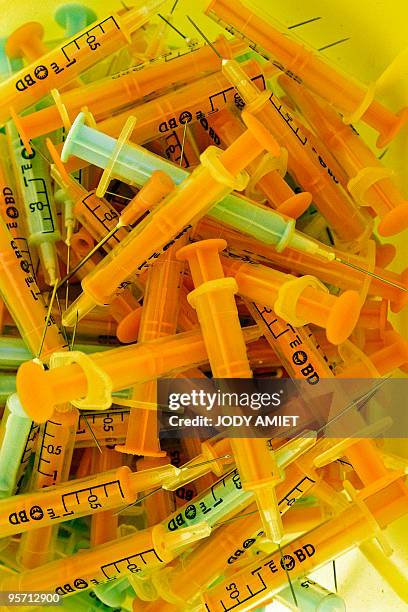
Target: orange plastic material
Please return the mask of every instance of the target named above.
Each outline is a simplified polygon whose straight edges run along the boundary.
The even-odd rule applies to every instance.
[[[171,561],[185,545],[209,536],[211,531],[205,522],[172,533],[168,532],[161,524],[95,547],[91,550],[83,550],[74,555],[54,561],[39,568],[31,571],[18,574],[9,574],[0,580],[0,589],[23,590],[38,590],[48,592],[56,592],[63,596],[75,595],[76,588],[65,590],[63,586],[72,582],[82,588],[89,583],[103,583],[109,580],[144,570],[149,571]]]
[[[138,342],[146,342],[170,335],[175,334],[177,329],[178,307],[178,298],[181,287],[183,266],[175,257],[177,246],[173,245],[157,259],[154,266],[149,269],[138,338]],[[144,409],[143,403],[138,407],[131,409],[125,444],[115,448],[120,452],[137,455],[157,457],[166,456],[165,452],[161,451],[158,433],[157,404],[157,381],[153,380],[137,385],[132,390],[131,399],[136,402],[151,402],[151,409]],[[174,189],[172,181],[168,179],[166,191],[152,186],[151,193],[147,182],[146,189],[142,188],[138,195],[147,190],[146,198],[149,208],[154,205],[156,196],[159,201]],[[181,238],[182,242],[188,239],[186,235]]]
[[[61,93],[60,100],[64,107],[71,122],[82,109],[85,104],[97,121],[109,115],[112,111],[128,104],[134,104],[139,100],[155,91],[163,91],[171,85],[180,81],[184,83],[210,72],[218,71],[221,66],[221,61],[207,45],[198,50],[179,57],[170,62],[149,65],[141,69],[136,66],[134,68],[77,88],[66,93]],[[56,105],[52,105],[19,118],[20,136],[28,140],[52,131],[64,126],[63,119]],[[221,35],[213,44],[224,57],[230,57],[243,51],[245,44],[238,40],[227,40]]]
[[[234,297],[237,289],[236,282],[231,278],[225,278],[218,251],[226,248],[225,240],[207,240],[188,245],[178,251],[177,257],[188,262],[196,289],[188,295],[188,300],[195,309],[197,313],[206,346],[213,376],[217,378],[250,378],[252,374],[249,365]]]
[[[296,278],[260,264],[255,266],[223,257],[222,264],[228,275],[234,277],[237,283],[239,293],[253,301],[263,305],[277,308],[278,297],[281,303],[279,314],[282,318],[297,326],[309,323],[313,323],[326,328],[327,339],[334,344],[339,344],[348,338],[357,323],[361,307],[360,295],[355,291],[346,291],[340,297],[336,297],[326,292],[324,286],[317,286],[313,284],[317,279],[311,276],[308,284],[307,277]],[[280,296],[287,286],[288,290],[284,298]],[[299,322],[293,320],[294,316],[298,318]],[[303,283],[298,286],[299,281]]]
[[[273,248],[244,235],[236,233],[232,229],[220,226],[207,218],[200,222],[196,230],[199,236],[208,237],[221,237],[226,239],[229,245],[239,252],[243,253],[242,258],[249,255],[255,259],[266,258],[269,262],[298,273],[315,275],[318,279],[343,289],[349,289],[360,290],[364,281],[369,280],[368,292],[370,295],[379,296],[390,301],[392,312],[400,312],[408,302],[408,268],[400,274],[375,266],[372,272],[382,278],[402,287],[402,290],[376,278],[369,278],[363,273],[348,267],[337,261],[324,261],[320,258],[310,254],[306,254],[288,247],[281,253],[276,252]],[[367,262],[363,256],[332,249],[336,256],[367,270]]]
[[[350,193],[359,204],[365,206],[370,206],[381,219],[377,229],[382,236],[389,236],[399,233],[408,227],[408,201],[401,194],[391,177],[391,171],[385,168],[359,136],[353,130],[350,126],[345,126],[340,117],[331,107],[286,76],[280,76],[279,81],[280,85],[286,90],[299,107],[305,117],[339,161],[349,177],[348,189]]]
[[[367,329],[375,329],[384,332],[386,328],[388,316],[388,302],[385,300],[367,300],[361,309],[358,321],[358,326]]]
[[[150,0],[148,5],[128,11],[122,16],[114,13],[87,27],[59,46],[43,55],[10,77],[0,85],[0,123],[4,124],[10,117],[10,111],[19,112],[33,105],[55,88],[60,88],[67,84],[84,71],[130,42],[130,34],[146,22],[161,2],[160,0]]]
[[[387,268],[394,259],[396,255],[396,247],[392,244],[388,243],[382,244],[377,243],[376,248],[376,264],[378,267]]]
[[[233,608],[235,612],[256,608],[284,587],[287,583],[286,573],[281,564],[281,554],[289,569],[292,580],[301,575],[307,574],[347,551],[349,548],[376,536],[377,532],[374,521],[378,522],[380,528],[384,528],[388,524],[408,512],[408,496],[406,487],[401,482],[402,492],[393,490],[392,485],[385,486],[380,490],[362,492],[363,500],[375,521],[369,519],[365,509],[355,503],[351,504],[336,516],[313,530],[282,547],[282,551],[276,551],[262,559],[262,566],[258,558],[243,569],[225,579],[203,595],[201,603],[210,612],[227,612]],[[231,602],[230,595],[232,588],[243,595],[240,600],[236,599]],[[302,562],[296,562],[302,556]]]
[[[82,286],[84,292],[63,315],[63,324],[73,325],[95,306],[107,303],[119,284],[137,271],[141,272],[151,264],[151,260],[159,255],[178,238],[185,234],[192,226],[192,222],[197,221],[212,206],[234,189],[243,190],[247,181],[247,175],[242,170],[265,149],[279,155],[279,150],[274,139],[257,119],[244,111],[243,116],[249,128],[227,150],[220,152],[214,147],[209,147],[201,156],[201,165],[197,168],[164,199],[156,209],[131,231],[125,239],[111,251],[100,266],[96,267],[92,274],[83,279]]]
[[[360,119],[371,126],[379,133],[377,147],[384,147],[393,139],[408,119],[408,111],[406,107],[396,115],[373,98],[373,88],[358,83],[331,65],[314,51],[308,48],[284,31],[280,31],[270,22],[257,15],[239,1],[232,4],[227,0],[212,0],[207,8],[206,13],[213,13],[225,23],[236,27],[239,33],[257,43],[269,56],[283,63],[285,71],[289,71],[298,76],[307,88],[313,91],[333,105],[345,118],[345,122],[352,123]]]
[[[295,194],[283,178],[280,172],[284,175],[286,171],[284,161],[282,166],[278,160],[274,160],[274,165],[270,164],[273,160],[263,156],[249,166],[248,171],[253,178],[251,182],[251,190],[246,192],[248,196],[257,199],[262,196],[267,198],[267,203],[280,212],[292,218],[297,218],[305,212],[312,200],[311,194],[307,192]],[[210,123],[223,142],[228,146],[243,132],[244,128],[236,116],[226,109],[222,109],[210,117]]]
[[[8,38],[5,47],[6,54],[13,59],[23,57],[30,62],[32,62],[48,52],[48,49],[43,42],[44,30],[43,26],[38,22],[28,22],[13,32]]]
[[[164,599],[172,603],[185,606],[197,594],[203,592],[208,585],[225,570],[228,560],[232,558],[237,549],[237,543],[251,539],[261,527],[260,518],[256,511],[256,507],[253,503],[244,510],[249,516],[220,527],[209,540],[203,542],[183,561],[179,559],[170,567],[153,574],[153,581],[159,595]],[[217,554],[213,555],[216,549]]]
[[[179,250],[177,256],[188,261],[195,288],[188,296],[188,300],[196,310],[202,331],[213,376],[217,378],[252,378],[252,373],[250,369],[244,340],[234,296],[237,291],[237,283],[232,277],[224,277],[219,251],[227,246],[225,241],[214,239],[191,244]],[[240,475],[244,489],[254,492],[266,535],[274,541],[280,541],[282,537],[282,525],[277,502],[276,492],[274,487],[281,479],[273,453],[268,450],[266,439],[231,438],[230,443]]]
[[[52,419],[42,426],[39,435],[39,447],[30,484],[30,489],[39,491],[49,486],[68,480],[78,421],[79,414],[77,410],[69,405],[58,406],[54,412]],[[51,560],[54,554],[54,542],[57,532],[51,525],[27,533],[22,536],[17,554],[18,560],[22,567],[28,569],[41,566]],[[52,439],[51,447],[46,443]]]
[[[383,377],[389,374],[398,367],[404,371],[408,370],[408,342],[398,333],[394,331],[386,331],[384,334],[385,346],[373,353],[367,355],[365,359],[347,365],[338,376],[341,378],[354,378],[373,377],[373,371],[372,366],[377,372],[379,377]]]
[[[81,227],[71,236],[71,247],[79,257],[79,258],[83,258],[95,245],[95,241],[94,239],[85,227]]]
[[[149,470],[133,472],[125,465],[111,471],[98,473],[92,476],[63,483],[37,491],[14,496],[0,501],[0,513],[6,526],[4,535],[26,532],[65,521],[118,507],[134,502],[138,492],[147,490],[160,486],[168,476],[174,477],[179,469],[171,465],[165,465]],[[18,518],[19,512],[24,513],[25,510],[32,519],[26,522],[16,521],[14,517]],[[40,509],[36,512],[30,511],[34,507]],[[47,508],[46,513],[41,508]]]
[[[0,220],[0,265],[1,269],[0,282],[0,294],[20,333],[28,349],[35,355],[39,352],[46,316],[46,309],[40,295],[40,291],[35,282],[30,256],[24,245],[20,246],[17,242],[12,239],[2,220]],[[64,350],[67,346],[62,334],[51,320],[45,336],[40,358],[46,362],[55,350]],[[25,272],[22,265],[22,261],[26,261]]]
[[[137,383],[157,378],[165,374],[184,370],[192,366],[207,362],[207,353],[201,333],[198,329],[168,337],[161,338],[156,341],[123,347],[89,355],[89,359],[109,377],[112,383],[112,391],[128,388]],[[38,363],[30,361],[21,365],[17,374],[17,383],[20,400],[26,412],[39,423],[43,422],[51,416],[54,404],[81,399],[88,393],[87,375],[81,366],[76,363],[44,371]],[[250,342],[258,339],[260,335],[257,325],[243,330],[245,341]],[[99,384],[93,378],[91,384]]]

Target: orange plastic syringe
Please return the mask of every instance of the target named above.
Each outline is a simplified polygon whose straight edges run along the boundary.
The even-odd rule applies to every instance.
[[[159,257],[153,266],[149,268],[138,337],[138,342],[146,342],[170,335],[175,334],[177,330],[178,306],[178,299],[182,282],[183,265],[175,259],[175,251],[177,247],[173,245]],[[165,456],[165,452],[161,451],[158,436],[157,401],[157,380],[151,380],[135,386],[132,390],[131,399],[137,404],[130,412],[125,444],[115,448],[120,452],[145,456]],[[167,183],[163,182],[163,191],[157,191],[157,198],[150,199],[150,209],[174,189],[174,184],[169,178]],[[151,403],[151,409],[143,408],[144,402]],[[148,188],[148,181],[138,195]],[[188,234],[181,239],[182,243],[186,241]],[[138,400],[141,404],[137,405]]]
[[[384,148],[395,136],[408,119],[408,109],[404,108],[397,115],[375,100],[375,82],[369,86],[362,85],[332,66],[323,58],[288,34],[282,26],[277,27],[270,21],[256,14],[239,1],[232,4],[225,0],[212,0],[206,10],[208,16],[221,24],[231,33],[249,42],[251,47],[276,65],[275,58],[284,64],[279,68],[288,74],[289,70],[300,82],[333,105],[344,117],[345,123],[354,123],[360,119],[375,129],[379,134],[376,146]]]
[[[339,344],[345,341],[352,332],[357,322],[362,304],[359,295],[356,291],[346,291],[339,297],[331,295],[326,287],[315,277],[310,275],[298,277],[278,271],[260,264],[254,265],[237,261],[227,257],[222,257],[221,261],[226,274],[235,278],[238,288],[238,293],[253,301],[263,305],[273,307],[277,315],[298,328],[309,323],[314,323],[325,328],[329,341],[334,344]]]
[[[213,378],[251,378],[252,374],[246,353],[246,349],[235,300],[235,294],[238,288],[235,279],[224,276],[221,260],[218,252],[226,247],[226,242],[222,240],[208,240],[191,244],[181,249],[176,256],[188,260],[195,288],[188,296],[189,303],[196,309],[206,346]],[[274,453],[268,449],[266,440],[258,438],[230,438],[231,447],[245,490],[253,492],[267,537],[278,542],[283,538],[283,531],[275,487],[282,478],[277,465]]]
[[[75,448],[88,447],[92,447],[96,445],[93,435],[101,446],[123,442],[126,436],[127,427],[130,409],[125,407],[119,408],[119,407],[106,411],[98,412],[94,411],[84,415],[80,414],[75,441]]]
[[[286,172],[285,156],[283,153],[280,160],[273,159],[266,154],[251,164],[248,170],[251,176],[250,182],[246,190],[248,197],[255,200],[267,198],[267,203],[280,212],[290,217],[297,218],[305,212],[312,200],[311,193],[303,192],[295,194],[283,177]],[[210,122],[223,142],[228,146],[241,134],[244,129],[237,117],[227,109],[222,109],[210,117]]]
[[[65,354],[54,353],[53,362],[55,367],[47,371],[34,361],[28,361],[21,365],[17,374],[17,384],[19,396],[24,409],[28,415],[32,415],[38,423],[44,422],[52,415],[55,404],[67,401],[78,403],[81,409],[101,410],[108,407],[112,404],[111,391],[126,389],[137,383],[157,378],[168,373],[182,371],[196,365],[207,362],[207,354],[201,332],[196,329],[191,331],[137,345],[132,345],[88,355],[76,351]],[[260,335],[257,325],[243,329],[245,341],[250,342],[258,339]]]
[[[0,513],[2,517],[2,536],[25,532],[60,523],[69,520],[118,507],[135,502],[139,492],[148,490],[162,485],[168,476],[173,478],[180,469],[170,464],[139,472],[133,472],[126,466],[100,473],[84,478],[62,483],[37,491],[26,493],[0,500]]]
[[[130,35],[149,20],[164,0],[150,0],[141,6],[134,8],[120,16],[114,13],[87,27],[70,39],[11,76],[7,80],[0,84],[0,122],[2,126],[11,116],[11,112],[17,113],[33,105],[52,90],[60,88],[67,84],[81,73],[120,48],[130,43]]]
[[[328,166],[323,157],[315,148],[302,131],[302,125],[298,118],[294,118],[288,107],[269,89],[260,92],[247,76],[238,62],[234,60],[224,59],[222,63],[222,72],[235,87],[246,104],[246,109],[255,115],[268,129],[275,136],[280,146],[288,150],[288,168],[303,188],[312,194],[314,203],[321,213],[341,239],[347,242],[360,241],[371,233],[371,226],[369,217],[357,207],[339,183],[332,170]]]
[[[73,325],[96,306],[106,304],[118,285],[134,273],[145,269],[163,250],[187,232],[197,220],[219,201],[233,190],[241,190],[247,185],[248,175],[242,170],[265,149],[278,154],[279,150],[274,139],[257,119],[244,111],[243,115],[248,127],[247,131],[240,137],[225,151],[220,151],[214,147],[210,147],[200,156],[201,164],[164,199],[158,207],[130,232],[126,239],[116,246],[100,265],[95,268],[94,272],[82,281],[83,292],[63,315],[63,324],[69,326]],[[69,139],[65,144],[69,152]]]
[[[40,135],[48,133],[65,125],[67,118],[71,122],[85,105],[98,121],[113,110],[129,104],[135,105],[138,100],[156,91],[163,91],[170,86],[180,81],[186,82],[206,73],[219,70],[221,66],[220,60],[207,45],[194,52],[180,56],[172,61],[161,64],[153,64],[141,68],[137,66],[101,80],[77,88],[69,92],[63,92],[56,99],[55,104],[27,115],[18,117],[17,123],[20,135],[24,143]],[[246,45],[238,40],[227,40],[222,35],[213,43],[224,57],[231,57],[242,52]]]
[[[324,262],[318,257],[295,250],[289,246],[280,254],[273,248],[251,237],[239,234],[231,228],[218,224],[207,217],[201,220],[196,228],[197,235],[208,238],[222,238],[226,239],[233,256],[244,261],[262,261],[303,274],[312,274],[323,281],[343,289],[351,289],[360,291],[365,282],[368,282],[367,290],[370,295],[379,296],[390,301],[392,312],[400,312],[408,302],[408,269],[399,274],[374,265],[372,270],[369,261],[363,256],[332,249],[336,257],[351,264],[346,271],[341,261],[336,260]],[[375,277],[371,278],[364,274],[364,269],[374,273]],[[356,266],[361,269],[355,269],[352,265]]]
[[[178,488],[210,472],[211,472],[220,478],[227,469],[232,460],[232,455],[228,458],[231,448],[230,441],[226,438],[216,436],[200,443],[201,448],[201,452],[182,466],[189,470],[183,470],[172,479],[170,477],[163,488],[170,491],[174,491]]]
[[[16,590],[53,591],[64,597],[74,595],[79,590],[93,588],[99,584],[134,573],[153,569],[171,561],[186,548],[186,546],[210,535],[211,530],[207,523],[203,522],[171,534],[160,524],[135,533],[55,561],[36,569],[18,574],[10,574],[0,580],[0,589]]]
[[[315,97],[288,77],[282,75],[279,79],[279,84],[284,88],[299,107],[305,117],[319,136],[327,145],[344,168],[350,180],[347,186],[349,192],[358,203],[363,206],[370,206],[381,219],[377,229],[382,236],[389,236],[399,233],[408,227],[408,201],[402,195],[392,179],[392,171],[384,167],[361,138],[353,130],[350,126],[344,125],[339,115],[327,104]]]
[[[63,336],[50,317],[42,348],[41,344],[46,317],[46,310],[39,289],[36,284],[29,253],[19,249],[19,244],[11,237],[1,219],[0,224],[0,261],[2,271],[0,277],[0,291],[2,298],[18,329],[27,347],[35,355],[41,350],[41,359],[47,362],[54,350],[61,350],[67,346]]]

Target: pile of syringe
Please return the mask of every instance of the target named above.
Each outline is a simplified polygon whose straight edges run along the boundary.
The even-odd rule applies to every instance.
[[[63,610],[115,610],[240,612],[278,601],[286,609],[339,611],[346,609],[337,580],[332,593],[309,577],[352,549],[359,549],[381,578],[405,604],[408,600],[408,580],[394,559],[386,528],[408,513],[407,460],[394,449],[392,437],[405,438],[406,417],[394,405],[405,401],[408,343],[389,320],[408,302],[408,273],[391,271],[398,250],[386,240],[408,228],[408,208],[399,177],[378,159],[390,142],[403,137],[408,109],[389,109],[376,98],[377,89],[354,80],[279,26],[237,1],[213,0],[204,13],[220,27],[215,41],[188,16],[187,7],[151,0],[110,13],[105,2],[98,15],[78,4],[61,5],[54,14],[62,36],[51,44],[42,24],[28,21],[2,41],[0,61],[0,294],[2,302],[2,335],[0,339],[0,392],[4,408],[0,432],[0,603],[4,606],[44,607],[60,603]],[[377,133],[377,149],[357,134],[360,124]],[[178,27],[181,20],[195,38],[188,38]],[[168,42],[176,32],[181,45]]]

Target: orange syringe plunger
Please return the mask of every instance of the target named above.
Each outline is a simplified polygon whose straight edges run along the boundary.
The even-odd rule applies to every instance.
[[[98,546],[52,562],[34,570],[17,574],[9,574],[0,581],[0,589],[9,588],[13,590],[35,590],[57,592],[63,597],[70,596],[78,592],[77,588],[90,588],[92,584],[105,583],[112,579],[124,577],[129,574],[161,567],[175,558],[189,545],[210,535],[212,529],[204,522],[175,531],[170,532],[160,524]]]
[[[22,533],[69,520],[133,503],[136,499],[139,492],[146,491],[161,486],[169,475],[173,479],[179,469],[170,464],[142,471],[133,472],[126,466],[100,473],[84,478],[66,482],[37,491],[8,498],[0,501],[0,515],[5,526],[4,535]],[[22,521],[17,518],[25,515],[30,516],[32,520]]]
[[[255,512],[255,507],[253,503],[244,511],[250,515],[220,527],[216,530],[212,537],[204,541],[198,546],[184,559],[179,559],[171,566],[153,574],[153,580],[158,592],[164,599],[176,604],[184,606],[201,592],[217,577],[225,571],[228,561],[237,549],[237,542],[242,542],[250,539],[261,527],[259,515]],[[213,555],[216,549],[217,554]]]
[[[304,213],[312,201],[312,197],[310,193],[306,192],[295,194],[280,174],[281,165],[276,159],[272,165],[272,159],[266,154],[253,162],[248,169],[249,173],[254,177],[250,182],[246,190],[248,197],[259,200],[259,196],[267,199],[268,203],[281,212],[281,213],[293,218],[297,218]],[[228,145],[243,132],[244,129],[238,118],[228,109],[222,109],[210,117],[211,123],[222,140]],[[267,168],[272,166],[272,170]]]
[[[91,547],[93,547],[115,539],[117,537],[117,533],[119,518],[118,514],[112,510],[106,510],[92,515],[91,521],[90,540]],[[95,447],[93,450],[93,459],[92,472],[95,473],[108,471],[120,467],[122,463],[121,458],[112,448],[102,447],[102,451]]]
[[[96,267],[93,273],[82,281],[83,293],[79,297],[63,315],[64,325],[73,325],[95,306],[107,303],[111,295],[115,293],[117,286],[135,272],[143,270],[149,266],[156,250],[161,253],[166,242],[170,245],[175,236],[181,237],[190,227],[192,222],[204,215],[210,208],[234,189],[243,190],[248,178],[243,169],[255,159],[265,148],[277,155],[281,152],[273,137],[255,117],[244,111],[243,116],[248,128],[227,150],[220,152],[216,147],[209,147],[201,156],[201,164],[160,203],[158,207],[130,232],[126,239],[114,248],[101,265]]]
[[[391,177],[391,171],[385,168],[365,143],[353,130],[350,126],[344,124],[339,115],[331,107],[286,76],[282,76],[278,79],[280,84],[289,94],[300,108],[305,117],[341,164],[349,177],[348,189],[351,194],[360,205],[370,206],[380,218],[378,230],[381,235],[388,236],[396,234],[408,227],[408,202],[400,192]]]
[[[325,327],[327,336],[330,342],[337,344],[344,342],[352,332],[358,320],[361,307],[361,301],[358,293],[352,290],[344,292],[340,297],[329,294],[325,286],[313,276],[295,277],[262,265],[247,264],[223,256],[222,263],[227,273],[235,278],[240,294],[259,304],[273,307],[276,313],[285,320],[297,327],[310,323]]]
[[[215,14],[215,19],[219,18],[229,26],[229,31],[234,31],[233,25],[238,29],[237,34],[250,39],[254,45],[268,56],[282,62],[285,69],[300,77],[304,85],[332,104],[345,118],[346,123],[354,123],[360,119],[380,133],[376,146],[383,147],[393,139],[408,119],[408,109],[404,108],[396,115],[374,99],[375,88],[373,83],[370,87],[360,84],[331,65],[314,51],[307,48],[299,41],[288,35],[284,28],[278,28],[258,15],[238,1],[232,4],[226,0],[212,0],[206,10],[211,16]]]

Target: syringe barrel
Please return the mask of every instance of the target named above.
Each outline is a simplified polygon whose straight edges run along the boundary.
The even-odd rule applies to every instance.
[[[24,254],[20,252],[18,246],[7,233],[6,227],[0,222],[0,257],[1,269],[0,292],[9,312],[13,318],[26,345],[34,356],[40,348],[46,313],[45,307],[40,297],[40,292],[35,282],[31,267],[31,262],[24,258]],[[63,350],[66,345],[55,324],[51,320],[45,338],[40,358],[47,361],[54,350]]]

